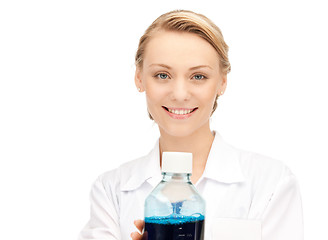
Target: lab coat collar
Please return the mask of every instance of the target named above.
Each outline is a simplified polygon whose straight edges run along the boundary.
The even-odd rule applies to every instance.
[[[225,183],[234,183],[241,182],[245,181],[245,179],[240,162],[240,150],[237,149],[226,143],[218,132],[214,131],[215,136],[208,158],[204,172],[202,177],[214,180],[218,182]]]
[[[131,162],[128,171],[128,176],[121,179],[121,191],[131,191],[136,189],[146,182],[150,183],[154,188],[162,179],[160,166],[159,139],[158,139],[153,148],[149,153],[149,154],[141,158]],[[123,169],[122,173],[125,172]]]
[[[212,179],[212,180],[223,183],[232,183],[243,182],[245,179],[241,167],[239,159],[240,159],[240,152],[236,149],[225,142],[221,136],[214,130],[215,137],[213,142],[211,148],[206,165],[202,178]],[[126,191],[135,190],[145,182],[147,182],[154,187],[160,182],[162,178],[160,166],[159,140],[157,140],[154,147],[149,154],[142,158],[135,164],[131,167],[131,174],[125,183],[122,183],[121,191]]]

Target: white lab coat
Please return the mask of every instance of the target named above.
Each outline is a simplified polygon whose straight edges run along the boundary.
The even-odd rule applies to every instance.
[[[216,131],[215,136],[208,158],[204,173],[195,186],[206,201],[205,240],[215,239],[236,240],[303,240],[303,223],[301,198],[296,178],[285,165],[278,161],[259,154],[249,152],[235,148],[225,142]],[[90,220],[79,235],[79,240],[131,239],[130,234],[136,230],[133,223],[135,219],[143,219],[144,201],[147,196],[162,178],[159,163],[159,143],[158,140],[154,147],[148,155],[126,163],[118,168],[103,174],[95,181],[90,194],[91,206]]]

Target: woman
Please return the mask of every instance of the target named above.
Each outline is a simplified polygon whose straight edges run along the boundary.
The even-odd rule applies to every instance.
[[[233,239],[240,239],[289,240],[303,240],[302,212],[301,201],[297,182],[288,168],[280,162],[261,155],[237,149],[224,142],[218,133],[210,129],[210,118],[217,106],[217,99],[224,94],[227,83],[227,75],[230,70],[228,55],[228,48],[218,27],[204,16],[188,11],[172,11],[161,16],[148,28],[140,40],[136,58],[135,84],[140,93],[145,91],[149,115],[157,124],[161,135],[154,148],[148,155],[124,164],[117,169],[107,172],[98,178],[91,191],[91,219],[80,234],[80,239],[142,239],[142,235],[136,231],[136,226],[142,233],[143,225],[143,205],[146,197],[161,179],[160,169],[162,152],[167,151],[189,152],[193,153],[193,171],[191,179],[200,193],[206,201],[206,218],[205,239],[218,239],[224,236]]]

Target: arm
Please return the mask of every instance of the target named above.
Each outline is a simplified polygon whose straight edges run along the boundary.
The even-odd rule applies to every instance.
[[[288,169],[288,172],[281,180],[272,196],[264,213],[262,223],[262,240],[303,240],[303,226],[302,205],[300,193],[299,188],[297,181]]]
[[[105,239],[110,240],[120,240],[121,238],[119,223],[119,215],[116,207],[114,201],[116,198],[111,191],[106,191],[101,178],[98,178],[95,182],[91,190],[90,197],[91,206],[90,213],[90,219],[86,226],[84,227],[79,236],[78,240],[101,240]]]

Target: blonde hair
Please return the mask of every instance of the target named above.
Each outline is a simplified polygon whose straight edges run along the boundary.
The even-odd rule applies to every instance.
[[[204,15],[185,10],[175,10],[164,14],[157,18],[146,30],[144,34],[140,39],[138,49],[136,53],[135,59],[135,63],[138,68],[142,69],[144,55],[147,44],[151,38],[153,34],[161,30],[178,31],[183,32],[187,32],[196,34],[205,40],[212,45],[217,52],[219,57],[220,67],[222,73],[226,75],[230,72],[231,68],[228,56],[228,52],[229,48],[225,42],[221,31],[211,20],[204,16]],[[215,110],[217,106],[217,102],[218,96],[217,96],[214,104],[212,114]],[[151,119],[153,119],[150,114],[149,115]]]

